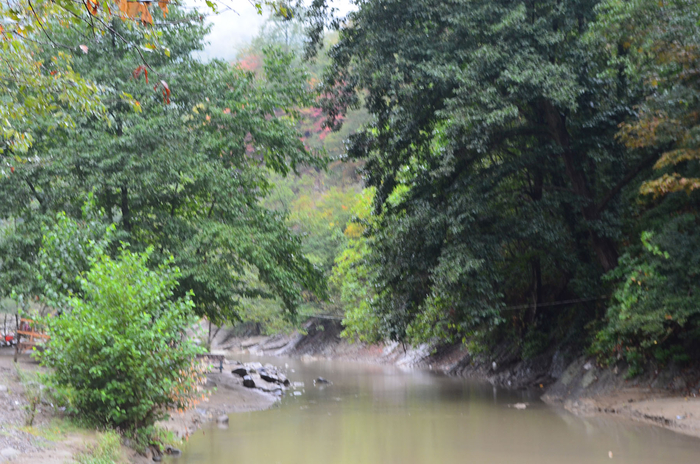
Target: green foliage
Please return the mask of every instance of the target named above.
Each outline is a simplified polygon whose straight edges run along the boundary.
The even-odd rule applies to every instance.
[[[685,214],[674,218],[666,223],[658,233],[643,232],[641,239],[642,249],[631,249],[621,257],[619,267],[605,277],[616,282],[612,303],[607,312],[607,324],[596,336],[593,348],[602,362],[611,362],[623,357],[637,371],[651,358],[663,363],[670,361],[680,362],[689,361],[688,353],[697,353],[697,335],[700,328],[700,308],[697,303],[698,287],[700,241],[697,216]]]
[[[0,60],[3,64],[0,75],[4,90],[0,93],[0,164],[0,177],[9,176],[26,161],[22,156],[35,140],[29,127],[35,118],[44,117],[51,127],[74,127],[75,123],[67,109],[78,110],[87,115],[102,115],[104,109],[99,100],[97,86],[81,77],[73,70],[71,54],[61,50],[44,59],[37,59],[36,55],[40,55],[42,41],[28,40],[31,34],[36,39],[43,29],[52,27],[49,22],[56,24],[60,21],[72,22],[73,18],[65,8],[66,2],[49,2],[40,0],[35,2],[20,1],[0,4],[0,17],[4,18],[0,31]]]
[[[67,297],[64,313],[45,319],[51,337],[40,357],[41,362],[52,369],[49,379],[53,385],[68,392],[73,408],[83,416],[100,425],[118,426],[123,429],[136,429],[150,425],[165,414],[166,408],[183,407],[199,395],[193,370],[193,359],[198,350],[185,336],[185,329],[192,323],[191,314],[194,304],[189,295],[179,298],[172,298],[181,271],[172,265],[173,258],[151,271],[146,264],[154,251],[150,248],[142,253],[134,253],[122,247],[116,260],[103,253],[92,257],[89,269],[78,277],[81,292]],[[69,241],[74,237],[60,237],[60,233],[76,229],[65,225],[66,219],[61,218],[53,231],[54,241],[63,238]],[[50,274],[55,271],[48,266],[44,271]]]
[[[335,294],[337,294],[344,311],[343,324],[345,328],[341,335],[352,340],[358,339],[365,342],[374,342],[382,340],[384,335],[380,331],[381,324],[378,318],[371,310],[371,302],[375,295],[373,288],[373,273],[372,268],[368,266],[366,260],[369,249],[365,235],[366,228],[371,217],[371,207],[374,195],[374,189],[370,188],[363,191],[361,196],[352,210],[353,216],[352,222],[348,223],[344,232],[347,242],[344,249],[337,255],[332,272],[331,283]]]
[[[152,247],[151,263],[160,263],[172,256],[181,272],[176,293],[181,297],[194,290],[195,311],[216,323],[237,320],[244,300],[259,297],[278,300],[290,314],[303,302],[303,291],[323,297],[326,288],[322,273],[303,256],[300,239],[288,229],[284,215],[260,205],[272,187],[266,177],[272,172],[285,175],[303,165],[318,165],[321,160],[305,148],[296,130],[297,108],[309,104],[313,96],[304,72],[291,66],[292,57],[278,49],[267,48],[261,77],[219,61],[203,64],[192,58],[191,52],[201,47],[207,30],[199,13],[186,13],[171,5],[167,21],[158,21],[152,26],[160,42],[170,53],[149,56],[150,78],[168,75],[169,98],[160,82],[155,92],[144,74],[133,71],[140,58],[138,48],[128,45],[141,39],[141,32],[117,21],[113,25],[114,35],[89,43],[89,53],[73,56],[74,70],[104,88],[106,120],[75,113],[76,129],[71,131],[50,130],[38,119],[35,125],[36,140],[28,152],[28,162],[10,178],[0,179],[0,218],[22,218],[0,237],[4,263],[0,271],[0,293],[12,291],[27,296],[40,294],[44,290],[33,278],[43,225],[50,222],[53,214],[62,211],[70,218],[81,218],[79,200],[92,191],[97,208],[105,211],[116,224],[114,239],[128,242],[136,253]],[[66,42],[82,37],[69,29],[54,32]],[[128,94],[138,103],[139,113],[117,95]]]
[[[82,209],[82,221],[79,222],[71,219],[63,212],[58,213],[54,225],[42,227],[42,247],[39,252],[39,279],[43,285],[42,294],[46,303],[59,310],[63,310],[68,303],[65,298],[82,295],[81,289],[78,277],[88,271],[97,258],[106,252],[112,238],[115,228],[113,224],[107,226],[104,217],[104,211],[97,210],[92,194],[90,194]]]
[[[457,342],[475,331],[490,331],[505,321],[500,312],[506,306],[523,307],[508,319],[518,337],[540,330],[553,334],[555,344],[580,320],[566,315],[583,310],[584,319],[596,317],[596,304],[563,307],[546,304],[567,300],[593,299],[606,291],[601,276],[617,267],[621,247],[637,232],[635,223],[643,214],[633,198],[660,153],[630,150],[618,136],[619,129],[651,90],[639,74],[632,75],[617,55],[617,43],[606,42],[605,8],[598,2],[583,1],[523,3],[504,1],[478,1],[455,4],[433,0],[385,2],[367,0],[339,24],[339,42],[330,49],[331,64],[324,78],[323,103],[329,126],[337,128],[346,113],[363,105],[372,118],[366,127],[349,140],[349,157],[363,162],[367,185],[376,188],[374,216],[368,235],[365,263],[375,272],[374,288],[380,289],[369,305],[383,337],[417,342],[437,339]],[[539,334],[533,340],[526,356],[538,351],[545,342]],[[570,327],[551,328],[560,322]]]
[[[138,107],[138,103],[129,94],[116,92],[80,75],[72,66],[72,55],[95,53],[91,42],[101,42],[106,37],[138,52],[138,60],[132,69],[153,70],[140,50],[170,56],[172,50],[162,40],[162,31],[157,27],[152,16],[165,18],[170,2],[151,2],[100,0],[81,2],[70,0],[22,0],[0,4],[0,17],[4,18],[0,31],[0,61],[5,64],[0,72],[3,90],[0,94],[0,154],[9,156],[0,159],[0,177],[14,172],[14,164],[24,164],[28,159],[21,156],[33,143],[35,134],[33,124],[36,118],[43,118],[50,127],[73,128],[79,119],[90,116],[105,117],[105,102],[114,98]],[[263,5],[267,6],[278,16],[285,19],[291,17],[291,12],[285,3],[275,0],[251,1],[261,14]],[[156,88],[162,88],[165,99],[169,99],[170,92],[168,84],[161,75]],[[167,22],[170,29],[178,29],[179,20]],[[206,5],[216,14],[216,4],[207,0]],[[66,28],[74,32],[69,39],[64,35]],[[132,35],[123,33],[122,28],[128,29]]]

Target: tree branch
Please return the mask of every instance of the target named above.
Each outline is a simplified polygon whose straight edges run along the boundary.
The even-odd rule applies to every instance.
[[[645,159],[631,171],[612,189],[608,192],[599,205],[596,206],[595,212],[598,214],[603,211],[609,202],[630,182],[643,170],[652,165],[658,157],[657,154],[653,154]]]
[[[33,6],[31,0],[29,0],[28,3],[29,7],[31,10],[39,25],[39,26],[44,34],[51,44],[52,46],[57,47],[59,47],[58,46],[49,35],[45,28],[44,27]],[[65,48],[72,50],[70,46]]]

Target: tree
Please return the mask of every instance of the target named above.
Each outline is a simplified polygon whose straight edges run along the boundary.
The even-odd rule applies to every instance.
[[[79,124],[74,131],[51,131],[40,123],[34,128],[36,139],[27,156],[30,161],[0,183],[0,195],[3,199],[0,216],[22,218],[20,226],[0,246],[15,253],[14,262],[3,266],[1,274],[15,286],[31,279],[30,270],[40,243],[40,223],[48,221],[53,213],[61,210],[76,218],[80,211],[76,200],[93,191],[97,204],[118,222],[116,238],[128,241],[136,253],[153,247],[150,257],[157,264],[172,255],[181,271],[179,297],[192,291],[197,313],[216,321],[236,319],[241,298],[256,295],[278,298],[290,313],[296,309],[304,289],[324,295],[323,276],[302,256],[299,240],[287,228],[282,215],[261,207],[260,201],[271,188],[265,174],[270,170],[285,175],[302,163],[316,163],[316,158],[304,148],[295,129],[296,108],[312,98],[304,75],[290,67],[291,57],[278,50],[268,50],[264,79],[217,61],[204,65],[191,58],[191,51],[201,46],[205,32],[199,14],[186,14],[171,6],[166,23],[155,13],[154,27],[169,55],[152,55],[149,65],[152,72],[132,66],[141,53],[130,46],[140,34],[117,22],[112,27],[115,33],[89,43],[89,53],[74,57],[74,68],[115,98],[104,98],[106,119],[73,113]],[[128,93],[141,110],[135,113],[120,95]],[[74,39],[72,31],[65,31],[67,42]]]
[[[373,228],[369,264],[377,267],[378,287],[386,289],[372,305],[380,319],[388,322],[384,336],[402,341],[410,333],[419,339],[431,338],[436,332],[427,328],[443,327],[440,333],[458,337],[499,322],[503,305],[526,306],[517,322],[520,332],[536,326],[543,331],[555,317],[542,304],[572,299],[592,301],[601,294],[600,277],[617,266],[619,246],[631,215],[621,196],[635,190],[660,153],[631,152],[615,138],[619,124],[632,115],[632,107],[640,102],[646,90],[622,68],[611,65],[611,50],[618,47],[588,33],[597,16],[596,2],[469,2],[457,4],[428,0],[418,2],[378,1],[362,2],[340,27],[340,41],[331,51],[332,65],[325,81],[326,109],[331,127],[337,127],[337,117],[360,104],[360,93],[365,92],[364,104],[372,117],[372,125],[352,138],[350,157],[364,160],[367,183],[377,189],[375,204],[378,221]],[[596,312],[595,304],[582,304],[577,309],[590,317]]]
[[[0,77],[3,84],[3,104],[0,108],[1,125],[0,153],[14,155],[6,158],[0,168],[0,177],[13,172],[14,165],[24,161],[22,154],[33,143],[33,135],[29,128],[35,118],[42,117],[54,127],[73,127],[75,123],[67,109],[86,114],[101,115],[104,109],[100,101],[101,93],[95,83],[77,74],[72,67],[72,54],[90,52],[86,42],[108,35],[137,51],[139,59],[136,67],[153,70],[140,48],[168,55],[171,51],[161,43],[158,29],[149,27],[154,25],[153,13],[161,15],[161,23],[165,18],[171,0],[161,0],[157,2],[133,0],[19,0],[0,4],[0,15],[4,21],[0,28],[0,59],[4,64]],[[292,12],[285,3],[274,0],[263,0],[252,2],[261,14],[263,6],[267,6],[280,18],[288,18]],[[138,37],[130,42],[118,32],[117,25],[120,21],[132,31],[138,31]],[[70,41],[63,41],[62,32],[64,28],[72,28],[76,33]],[[216,13],[216,5],[206,1],[207,6]],[[47,57],[37,58],[46,50],[50,51]],[[129,96],[122,94],[123,100],[133,103]]]
[[[612,362],[624,357],[631,365],[630,376],[640,372],[649,358],[661,362],[684,362],[697,357],[697,332],[700,319],[697,310],[697,258],[700,191],[698,120],[697,107],[700,94],[700,75],[697,70],[700,54],[700,8],[697,2],[682,1],[654,2],[649,1],[623,2],[609,0],[601,4],[597,35],[622,44],[621,53],[611,55],[611,62],[627,69],[629,75],[647,89],[648,95],[635,109],[634,114],[620,126],[618,137],[630,151],[647,154],[652,153],[659,155],[654,167],[655,172],[640,185],[638,198],[632,197],[638,203],[636,232],[641,238],[634,237],[621,259],[621,265],[606,277],[616,285],[605,323],[597,333],[593,348],[603,362]]]
[[[352,210],[354,217],[347,225],[344,231],[347,242],[343,250],[336,256],[332,273],[331,284],[338,295],[344,311],[343,324],[345,328],[341,335],[348,338],[369,342],[381,341],[383,333],[381,322],[371,307],[372,301],[375,297],[374,284],[376,278],[372,268],[367,265],[367,257],[369,252],[368,241],[365,235],[368,223],[371,218],[371,207],[374,193],[373,189],[364,189],[361,197]]]
[[[56,317],[46,319],[50,338],[39,358],[43,364],[52,368],[49,378],[53,384],[64,390],[77,412],[96,423],[132,431],[150,426],[170,409],[185,408],[200,397],[197,384],[198,379],[194,361],[198,349],[184,334],[191,321],[191,311],[194,305],[189,294],[181,298],[172,297],[179,275],[178,269],[172,266],[172,260],[152,271],[147,265],[153,251],[149,248],[143,253],[133,253],[123,248],[116,260],[99,253],[87,272],[79,278],[82,296],[68,296],[66,312]]]
[[[698,121],[697,106],[700,96],[700,73],[697,68],[700,61],[700,9],[697,2],[678,0],[663,2],[640,1],[628,3],[609,0],[602,4],[601,33],[624,44],[625,54],[615,58],[649,88],[649,97],[638,105],[636,117],[622,124],[619,138],[630,150],[662,152],[654,167],[662,176],[644,183],[641,189],[642,194],[658,197],[674,192],[682,191],[689,193],[700,187],[697,171],[697,162],[700,158],[700,143],[697,135],[700,128]],[[683,172],[673,172],[674,168]]]

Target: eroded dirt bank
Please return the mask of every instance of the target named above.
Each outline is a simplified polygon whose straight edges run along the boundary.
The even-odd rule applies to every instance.
[[[649,366],[646,373],[631,380],[626,379],[627,366],[622,362],[608,368],[599,367],[592,358],[576,357],[562,351],[551,351],[525,361],[515,356],[510,346],[503,345],[486,354],[472,356],[463,345],[434,347],[422,346],[416,348],[404,347],[397,343],[374,345],[351,343],[339,336],[343,328],[336,319],[312,319],[304,325],[305,334],[266,336],[256,334],[255,330],[220,330],[214,341],[215,348],[232,352],[246,352],[262,355],[301,357],[317,357],[439,370],[449,375],[485,380],[494,385],[510,388],[536,390],[542,393],[542,400],[549,404],[560,406],[578,415],[609,415],[660,426],[677,432],[700,437],[700,371],[695,368],[680,369],[672,366],[661,369]]]

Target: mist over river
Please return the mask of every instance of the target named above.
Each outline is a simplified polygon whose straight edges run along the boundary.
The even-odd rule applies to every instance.
[[[643,464],[650,463],[696,463],[700,454],[700,440],[659,428],[607,417],[582,418],[540,402],[535,393],[499,390],[489,385],[418,370],[403,370],[393,367],[323,360],[301,360],[240,356],[240,360],[287,365],[287,376],[294,382],[304,382],[304,387],[289,390],[278,405],[267,411],[232,414],[227,429],[211,424],[191,436],[179,458],[167,458],[167,462],[182,464],[264,463],[269,464],[364,464],[491,463],[583,464],[610,462]],[[334,383],[327,386],[314,386],[313,380],[321,376]],[[529,403],[525,410],[509,407],[516,403]]]

